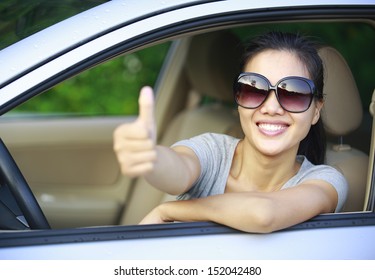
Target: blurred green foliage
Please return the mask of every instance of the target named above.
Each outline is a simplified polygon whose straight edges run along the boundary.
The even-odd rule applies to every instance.
[[[37,96],[17,108],[13,112],[65,113],[70,114],[97,115],[135,115],[138,111],[138,104],[137,102],[139,91],[143,85],[154,85],[170,45],[169,43],[165,43],[149,48],[108,61],[59,84],[41,95]]]

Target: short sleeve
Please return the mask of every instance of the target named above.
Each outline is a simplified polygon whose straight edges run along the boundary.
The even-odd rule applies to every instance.
[[[326,165],[319,166],[315,166],[309,174],[305,176],[304,180],[316,179],[325,181],[330,184],[336,189],[338,196],[338,202],[336,207],[335,212],[340,212],[347,198],[348,190],[348,185],[347,181],[343,175],[343,174],[334,168]]]

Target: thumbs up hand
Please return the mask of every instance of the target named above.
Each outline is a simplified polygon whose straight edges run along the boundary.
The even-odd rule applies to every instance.
[[[139,101],[139,116],[134,122],[121,125],[114,131],[114,149],[121,168],[122,173],[131,177],[145,175],[153,170],[157,155],[155,147],[156,143],[156,126],[154,114],[154,97],[152,88],[148,87],[143,87],[140,92]]]

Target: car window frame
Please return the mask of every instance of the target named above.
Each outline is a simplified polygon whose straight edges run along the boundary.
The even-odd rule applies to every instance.
[[[211,222],[183,222],[179,223],[154,224],[150,225],[129,225],[119,226],[64,229],[35,230],[25,231],[0,231],[0,248],[27,246],[79,243],[132,240],[156,238],[162,238],[209,235],[228,234],[250,234],[229,227]],[[317,216],[309,220],[293,226],[277,231],[278,232],[284,232],[314,230],[333,228],[370,227],[375,227],[375,212],[360,212],[356,213],[347,213],[325,214]]]
[[[179,22],[164,28],[141,34],[96,54],[51,77],[45,81],[27,90],[1,108],[0,114],[3,114],[26,100],[71,77],[81,72],[120,54],[131,52],[145,46],[168,40],[194,32],[200,33],[233,25],[237,26],[242,24],[267,20],[278,21],[287,19],[293,21],[307,16],[311,20],[332,17],[338,19],[373,18],[375,13],[374,6],[363,7],[342,6],[338,9],[335,5],[327,7],[310,7],[287,10],[282,8],[269,11],[265,10],[259,11],[242,11],[230,14],[225,13],[212,15],[184,22]],[[19,246],[43,244],[54,244],[68,242],[89,242],[101,240],[118,240],[122,238],[146,238],[191,235],[236,233],[241,233],[227,227],[210,223],[180,223],[175,224],[144,226],[122,226],[98,228],[19,232],[0,233],[0,246]],[[307,230],[319,228],[369,226],[375,226],[374,197],[374,189],[372,185],[369,205],[371,209],[367,212],[330,214],[320,215],[310,220],[288,228],[282,231]],[[123,231],[124,235],[117,235],[118,231]],[[46,238],[54,235],[56,238]],[[86,234],[90,235],[86,237],[82,237]],[[128,235],[129,231],[133,233]]]

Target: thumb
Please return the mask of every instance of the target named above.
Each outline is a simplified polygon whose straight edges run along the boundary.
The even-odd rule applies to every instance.
[[[155,122],[154,111],[154,95],[153,90],[150,86],[146,86],[141,89],[139,98],[138,103],[139,101],[139,115],[138,120],[142,121],[146,126],[148,128],[151,135],[154,140],[155,140],[156,134]]]

